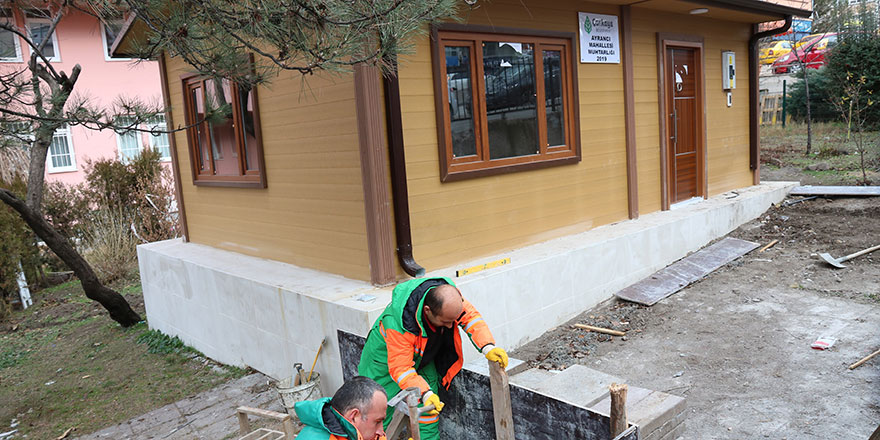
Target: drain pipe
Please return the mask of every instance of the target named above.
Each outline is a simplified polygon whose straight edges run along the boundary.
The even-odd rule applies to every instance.
[[[383,80],[387,133],[389,142],[390,174],[391,180],[398,262],[407,274],[413,277],[420,277],[425,275],[425,269],[414,261],[412,243],[408,196],[400,99],[399,80],[397,73],[397,57],[387,60],[393,73],[383,74]]]
[[[785,22],[781,27],[760,32],[753,33],[749,40],[748,52],[749,74],[749,143],[750,169],[756,172],[754,180],[755,185],[759,183],[759,178],[757,172],[759,166],[760,145],[759,138],[760,107],[759,102],[760,97],[759,92],[759,74],[758,53],[757,48],[759,39],[788,31],[792,25],[793,15],[785,15]]]

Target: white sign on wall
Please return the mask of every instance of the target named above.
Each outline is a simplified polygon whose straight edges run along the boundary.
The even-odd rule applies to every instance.
[[[585,63],[620,63],[620,52],[618,22],[618,16],[578,12],[580,41],[580,62]]]

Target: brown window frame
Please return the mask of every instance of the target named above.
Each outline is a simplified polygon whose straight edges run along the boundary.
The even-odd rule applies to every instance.
[[[432,25],[432,52],[434,85],[441,181],[445,182],[553,166],[578,163],[581,159],[580,126],[577,80],[576,47],[575,33],[453,24]],[[540,151],[536,154],[494,159],[490,159],[489,152],[485,83],[483,71],[482,50],[476,50],[486,41],[513,41],[535,44],[535,68],[536,108]],[[470,46],[472,50],[471,62],[472,102],[472,111],[477,154],[460,158],[453,157],[451,133],[451,120],[446,70],[445,51],[446,46],[459,47]],[[546,113],[544,95],[544,76],[537,73],[543,71],[543,58],[540,54],[543,49],[559,50],[562,56],[560,70],[563,75],[564,116],[566,145],[548,147],[547,140]]]
[[[254,143],[257,166],[257,170],[247,170],[246,161],[246,153],[241,131],[235,129],[235,150],[237,154],[239,175],[215,175],[213,160],[209,161],[211,169],[208,173],[200,172],[201,154],[198,139],[200,126],[205,137],[205,141],[213,152],[213,146],[210,141],[209,126],[206,120],[196,121],[190,91],[196,87],[201,87],[202,99],[207,102],[205,95],[207,81],[214,79],[208,76],[196,74],[181,75],[185,120],[188,127],[186,131],[189,151],[193,184],[199,186],[231,187],[246,188],[267,188],[266,171],[262,140],[258,93],[256,86],[250,90],[253,102]],[[232,93],[233,100],[232,105],[233,124],[236,128],[241,126],[242,118],[239,93]],[[236,83],[230,80],[230,86],[233,90],[237,87]]]

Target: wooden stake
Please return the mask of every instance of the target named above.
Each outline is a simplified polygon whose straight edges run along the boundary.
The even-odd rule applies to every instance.
[[[508,375],[498,362],[492,361],[488,361],[491,390],[496,434],[495,435],[496,440],[514,440],[514,433]]]
[[[759,253],[764,251],[768,249],[778,243],[779,241],[778,239],[774,239],[766,245],[762,247],[759,251]]]
[[[626,333],[620,331],[598,327],[582,324],[574,324],[573,326],[577,328],[584,329],[592,331],[611,335],[616,336],[625,336]]]
[[[622,384],[612,383],[609,387],[611,400],[610,415],[610,430],[612,439],[616,437],[621,433],[627,429],[626,408],[626,397],[628,388],[626,384]]]
[[[857,362],[849,366],[849,369],[852,370],[860,366],[868,361],[875,356],[879,354],[880,354],[880,350],[878,350],[874,352],[863,358]]]

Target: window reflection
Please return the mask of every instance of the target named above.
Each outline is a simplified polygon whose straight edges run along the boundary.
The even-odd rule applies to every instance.
[[[483,66],[486,89],[486,103],[490,159],[494,159],[530,155],[539,153],[538,140],[534,48],[532,43],[502,42],[485,41],[483,45]]]
[[[446,46],[445,53],[450,119],[452,138],[452,149],[453,157],[471,156],[476,154],[476,144],[473,114],[473,106],[472,79],[470,59],[470,47],[458,47]]]
[[[564,106],[562,89],[561,64],[561,51],[556,51],[544,50],[543,55],[544,85],[545,93],[545,108],[547,131],[547,138],[548,146],[556,146],[565,145]]]

